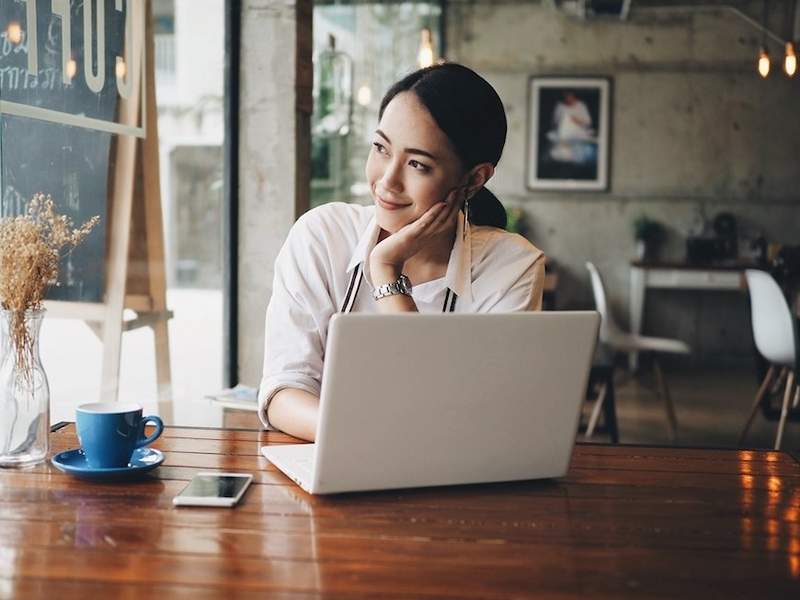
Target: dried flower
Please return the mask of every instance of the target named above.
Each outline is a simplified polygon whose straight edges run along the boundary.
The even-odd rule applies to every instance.
[[[48,287],[56,284],[60,259],[75,248],[90,232],[100,219],[97,215],[75,229],[70,218],[56,213],[52,197],[36,193],[29,203],[27,215],[0,219],[0,301],[3,309],[11,312],[10,334],[16,357],[16,365],[25,377],[31,378],[33,341],[25,324],[25,312],[39,310]]]

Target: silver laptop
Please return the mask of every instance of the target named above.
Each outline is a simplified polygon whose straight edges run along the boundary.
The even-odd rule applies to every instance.
[[[342,314],[331,319],[325,358],[316,444],[267,445],[261,449],[264,456],[306,491],[316,494],[560,477],[567,474],[600,321],[599,313],[580,311],[469,315],[447,314],[415,314],[393,315]]]

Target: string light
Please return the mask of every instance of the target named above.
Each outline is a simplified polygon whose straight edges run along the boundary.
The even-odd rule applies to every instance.
[[[77,63],[74,59],[70,58],[66,66],[66,72],[69,79],[72,80],[77,73]]]
[[[763,45],[759,50],[758,67],[758,71],[762,78],[766,78],[768,76],[770,69],[770,59],[766,49]]]
[[[371,89],[368,84],[364,83],[360,87],[357,92],[357,101],[359,105],[363,106],[367,106],[370,104],[372,96],[371,95]]]
[[[785,49],[784,66],[784,70],[787,76],[793,77],[797,69],[797,59],[793,42],[786,42]]]
[[[421,30],[421,40],[418,55],[418,63],[420,68],[430,67],[434,61],[432,41],[432,34],[430,29],[426,27]]]
[[[127,66],[125,60],[121,57],[116,57],[115,73],[117,78],[121,80],[125,79],[127,72]]]
[[[7,28],[7,37],[8,41],[15,45],[21,43],[22,39],[22,30],[20,24],[16,22],[10,22]]]
[[[758,72],[762,78],[766,78],[768,76],[770,69],[770,58],[767,49],[767,29],[768,9],[767,0],[763,0],[762,7],[762,21],[761,23],[762,39],[757,65]]]

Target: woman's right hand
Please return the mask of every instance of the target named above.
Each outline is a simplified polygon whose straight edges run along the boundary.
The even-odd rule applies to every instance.
[[[379,273],[389,270],[399,272],[407,261],[430,243],[455,230],[459,211],[464,201],[466,192],[464,187],[457,187],[450,191],[446,199],[433,205],[421,216],[377,244],[370,255],[370,265],[371,273]]]

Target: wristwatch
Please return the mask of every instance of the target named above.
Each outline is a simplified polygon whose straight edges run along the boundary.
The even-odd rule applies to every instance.
[[[412,285],[407,275],[401,274],[396,281],[384,284],[373,290],[373,297],[376,301],[386,297],[401,294],[411,296]]]

